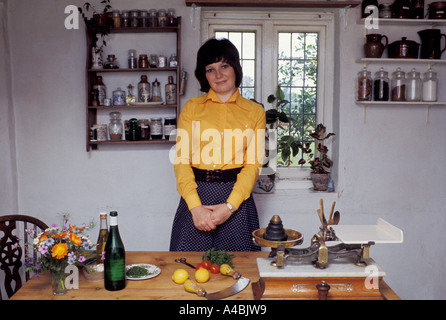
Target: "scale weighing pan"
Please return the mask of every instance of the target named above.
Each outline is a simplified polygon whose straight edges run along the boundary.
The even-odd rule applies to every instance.
[[[337,239],[346,244],[366,244],[372,241],[376,244],[393,243],[403,243],[403,231],[389,223],[381,218],[378,218],[376,225],[333,225],[331,226],[335,232]]]

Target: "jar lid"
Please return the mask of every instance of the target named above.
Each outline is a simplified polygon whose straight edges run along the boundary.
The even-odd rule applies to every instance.
[[[157,118],[151,118],[151,121],[161,121],[161,118],[155,117]]]
[[[436,72],[434,72],[431,68],[429,69],[424,73],[424,77],[427,78],[435,78],[436,76]]]
[[[415,78],[420,76],[420,72],[417,72],[415,68],[414,68],[409,72],[407,73],[407,77],[410,78]]]
[[[110,112],[109,115],[112,119],[120,119],[121,117],[121,113],[119,112]]]
[[[176,120],[176,117],[165,117],[165,120]]]
[[[400,70],[402,69],[398,67],[396,71],[394,73],[393,71],[393,76],[396,77],[404,77],[405,73],[405,72]]]
[[[388,76],[388,72],[387,71],[386,72],[382,66],[375,74],[376,77],[380,76],[381,77],[386,77]]]

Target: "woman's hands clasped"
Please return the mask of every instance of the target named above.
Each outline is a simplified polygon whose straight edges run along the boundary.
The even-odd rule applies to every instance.
[[[210,231],[215,229],[219,225],[224,223],[232,214],[230,210],[224,202],[223,204],[211,205],[204,205],[196,207],[191,209],[192,217],[195,227],[199,230],[204,231]]]

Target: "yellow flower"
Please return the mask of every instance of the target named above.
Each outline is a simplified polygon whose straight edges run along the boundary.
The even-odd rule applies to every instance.
[[[54,245],[51,251],[51,255],[57,259],[61,259],[65,257],[66,256],[68,251],[68,247],[63,243],[59,243],[55,245]]]
[[[82,243],[81,237],[80,239],[76,234],[72,233],[70,233],[70,241],[74,244],[78,246],[80,246]]]

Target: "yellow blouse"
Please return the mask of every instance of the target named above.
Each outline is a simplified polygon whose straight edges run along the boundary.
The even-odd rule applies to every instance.
[[[232,192],[226,201],[238,208],[243,201],[249,198],[262,166],[264,154],[265,134],[265,113],[261,105],[242,97],[238,89],[228,101],[222,102],[211,88],[209,92],[198,97],[190,100],[184,105],[178,121],[176,151],[174,167],[178,192],[185,200],[190,209],[201,205],[198,193],[192,166],[203,170],[223,170],[244,167],[238,175]]]

